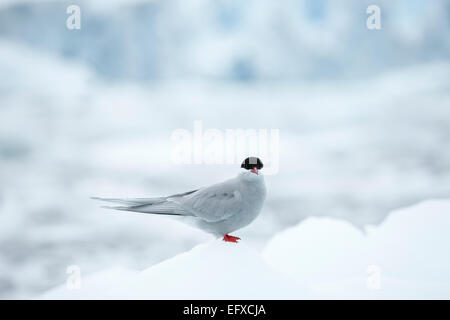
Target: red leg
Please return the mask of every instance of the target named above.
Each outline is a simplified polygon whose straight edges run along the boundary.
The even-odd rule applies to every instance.
[[[238,237],[233,236],[226,234],[225,236],[224,234],[223,241],[228,242],[238,243],[238,239],[239,240],[241,239]]]

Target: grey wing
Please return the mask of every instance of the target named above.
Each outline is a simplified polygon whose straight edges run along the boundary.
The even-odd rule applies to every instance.
[[[197,191],[188,196],[177,198],[167,198],[168,202],[173,202],[179,206],[175,213],[179,210],[180,214],[194,216],[209,222],[215,222],[224,220],[236,214],[239,214],[243,209],[242,200],[242,195],[238,187],[238,182],[235,178]]]
[[[172,195],[167,197],[143,198],[106,198],[92,197],[92,199],[104,201],[122,205],[123,206],[104,206],[104,208],[114,209],[118,210],[127,211],[131,211],[145,213],[163,214],[170,215],[186,215],[178,207],[178,205],[172,202],[168,201],[168,199],[175,199],[183,197],[191,194],[196,192],[198,190],[193,190],[188,192],[177,194]]]

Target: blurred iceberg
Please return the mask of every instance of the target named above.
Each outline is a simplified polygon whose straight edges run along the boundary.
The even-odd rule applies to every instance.
[[[344,78],[373,75],[396,66],[405,66],[434,59],[448,59],[450,52],[450,40],[448,36],[450,29],[450,4],[447,0],[377,1],[381,9],[382,29],[376,32],[366,29],[366,9],[372,1],[289,0],[279,1],[263,0],[237,1],[219,1],[197,0],[188,2],[180,0],[114,1],[79,1],[82,25],[80,30],[70,30],[65,27],[66,9],[72,1],[47,1],[7,1],[0,9],[0,37],[23,43],[37,49],[50,51],[66,58],[81,60],[102,76],[112,79],[152,80],[190,78],[245,81],[260,80]]]

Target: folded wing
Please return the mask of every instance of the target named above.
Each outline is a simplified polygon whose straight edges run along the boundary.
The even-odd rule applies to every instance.
[[[224,220],[236,214],[238,214],[243,210],[242,201],[242,195],[238,187],[238,182],[235,178],[197,191],[185,197],[179,198],[169,198],[168,201],[179,205],[180,212],[186,212],[186,214],[197,217],[209,222],[214,222]]]
[[[232,179],[227,181],[204,188],[166,197],[146,198],[93,198],[93,199],[120,204],[122,206],[103,206],[106,208],[152,214],[174,215],[181,216],[193,216],[209,222],[214,222],[224,220],[236,214],[238,214],[243,210],[242,201],[242,195],[239,189],[239,181]]]

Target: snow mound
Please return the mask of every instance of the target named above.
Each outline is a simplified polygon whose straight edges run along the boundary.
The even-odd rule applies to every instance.
[[[47,292],[38,298],[40,299],[104,299],[108,297],[112,297],[118,286],[129,280],[138,273],[136,271],[120,267],[114,267],[82,278],[79,289],[72,289],[67,285],[62,285]]]
[[[271,268],[266,264],[259,254],[242,243],[236,244],[215,240],[196,247],[189,251],[155,265],[141,272],[134,272],[120,268],[116,268],[95,274],[83,279],[81,288],[77,290],[70,290],[63,285],[44,294],[41,298],[46,299],[273,299],[306,298],[306,292],[301,290],[284,276]]]
[[[450,201],[441,200],[425,201],[414,206],[392,212],[388,219],[379,226],[369,228],[365,234],[345,222],[324,218],[311,218],[299,225],[283,232],[274,237],[263,252],[263,256],[271,266],[302,283],[304,287],[311,288],[315,298],[391,299],[440,298],[450,299]]]
[[[236,244],[216,240],[203,244],[140,272],[119,268],[114,268],[82,279],[82,287],[78,290],[70,290],[63,285],[42,295],[43,299],[278,299],[307,299],[322,298],[347,299],[450,299],[450,201],[436,200],[421,203],[412,207],[394,211],[384,223],[379,226],[370,228],[364,233],[346,222],[325,218],[312,218],[275,236],[264,250],[262,256],[242,243]]]

